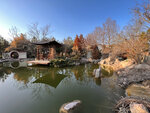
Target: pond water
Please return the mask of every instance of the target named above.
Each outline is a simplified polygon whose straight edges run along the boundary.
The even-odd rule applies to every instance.
[[[77,112],[78,113],[111,113],[114,106],[117,101],[125,92],[116,85],[116,79],[117,79],[115,75],[111,76],[105,75],[99,79],[94,79],[92,76],[93,69],[98,68],[98,65],[89,64],[72,67],[63,68],[59,68],[41,67],[43,66],[35,67],[26,67],[25,63],[8,63],[0,65],[0,113],[59,113],[59,109],[62,104],[75,100],[79,100],[83,101]]]

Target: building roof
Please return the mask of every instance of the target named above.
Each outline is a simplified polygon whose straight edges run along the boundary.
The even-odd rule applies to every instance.
[[[43,41],[34,43],[32,44],[39,45],[52,45],[50,44],[61,46],[62,44],[54,40],[50,41]]]

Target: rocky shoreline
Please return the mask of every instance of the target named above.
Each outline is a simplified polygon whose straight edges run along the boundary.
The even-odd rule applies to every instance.
[[[116,105],[113,110],[116,113],[150,113],[150,65],[144,63],[142,64],[136,64],[131,60],[130,59],[123,61],[119,61],[117,58],[115,61],[111,61],[110,58],[106,58],[108,59],[101,60],[99,63],[101,68],[93,70],[93,74],[95,78],[100,78],[101,76],[101,71],[103,68],[107,71],[110,72],[113,70],[116,75],[118,76],[117,81],[117,85],[118,85],[125,90],[126,97],[121,97],[121,98],[116,104]],[[96,61],[91,61],[91,63],[94,63],[98,61]],[[88,62],[90,62],[89,60]]]
[[[120,70],[117,72],[118,76],[118,80],[116,81],[118,81],[118,85],[122,87],[123,88],[125,88],[131,84],[136,83],[142,82],[148,80],[150,80],[150,66],[146,64],[141,64],[137,65],[133,65],[125,69]]]
[[[117,103],[115,107],[115,113],[149,113],[150,111],[150,96],[150,92],[148,92],[147,93],[147,89],[149,91],[150,87],[150,65],[146,64],[147,63],[139,64],[135,64],[132,60],[128,59],[123,61],[120,61],[117,59],[113,61],[112,62],[110,58],[108,58],[99,62],[100,66],[103,66],[113,69],[117,76],[118,76],[117,80],[117,84],[121,87],[126,90],[130,85],[132,85],[136,84],[137,90],[138,93],[142,93],[142,94],[132,94],[133,93],[133,90],[127,90],[131,92],[130,96],[129,94],[127,95],[126,93],[126,97],[120,99]],[[146,93],[148,94],[145,96],[149,97],[149,98],[144,98],[144,96],[142,95],[146,94]],[[136,92],[135,86],[134,89]]]

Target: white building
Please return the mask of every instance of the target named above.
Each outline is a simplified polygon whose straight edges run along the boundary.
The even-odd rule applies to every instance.
[[[2,58],[5,59],[26,59],[27,57],[27,52],[23,52],[15,51],[10,51],[12,52],[4,53],[2,54]]]

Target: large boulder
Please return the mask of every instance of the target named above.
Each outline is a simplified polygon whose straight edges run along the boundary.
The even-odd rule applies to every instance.
[[[131,103],[130,105],[130,109],[131,113],[149,113],[146,107],[142,104],[135,103]]]
[[[110,67],[115,71],[117,71],[124,68],[131,66],[134,62],[133,60],[129,59],[123,61],[119,61],[119,59],[112,60],[109,56],[109,58],[101,60],[99,63],[101,66],[105,66]]]
[[[74,101],[66,103],[62,105],[59,111],[59,113],[73,113],[73,112],[81,103],[81,101],[79,100],[74,100]]]
[[[118,80],[117,80],[119,85],[124,88],[133,83],[136,83],[141,82],[146,80],[150,80],[150,66],[146,64],[140,64],[136,65],[133,65],[126,68],[122,70],[118,71]]]

